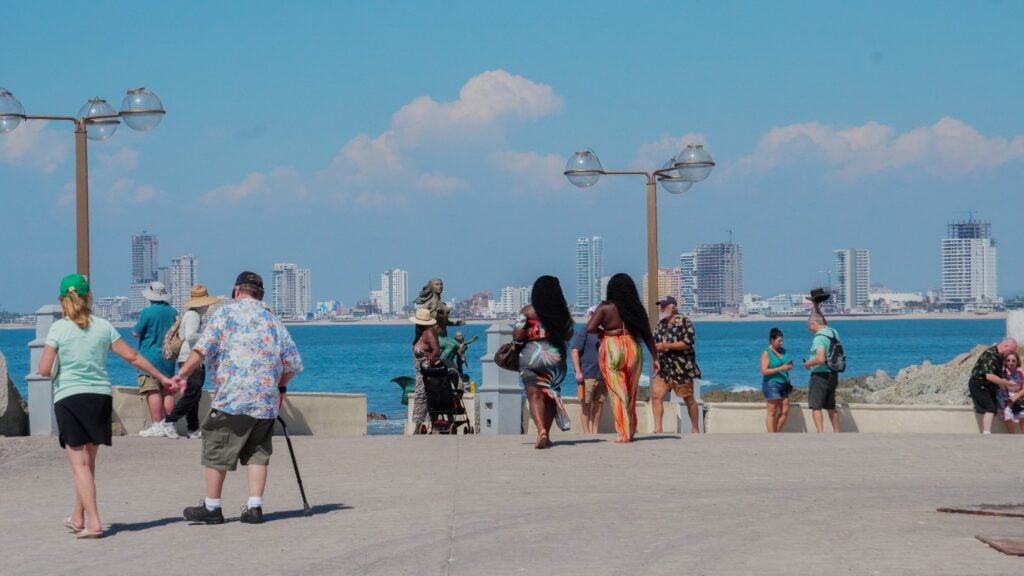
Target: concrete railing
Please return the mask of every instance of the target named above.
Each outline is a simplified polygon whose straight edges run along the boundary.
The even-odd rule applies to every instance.
[[[970,406],[850,404],[838,405],[840,416],[840,430],[844,432],[889,433],[933,433],[978,434],[981,430],[981,419]],[[764,403],[711,403],[706,406],[705,424],[707,433],[765,433],[765,417],[766,411]],[[782,432],[814,432],[811,410],[805,404],[791,402],[789,416]],[[997,422],[993,426],[993,433],[1005,432],[1005,428],[997,417]],[[825,413],[825,431],[832,430]]]
[[[367,402],[365,394],[308,393],[291,391],[286,397],[281,414],[288,426],[289,433],[296,435],[335,436],[359,436],[367,434]],[[135,387],[114,386],[114,435],[135,434],[152,424],[144,397],[139,396]],[[211,392],[204,391],[200,404],[200,421],[209,413]],[[179,434],[185,431],[185,419],[178,421]]]

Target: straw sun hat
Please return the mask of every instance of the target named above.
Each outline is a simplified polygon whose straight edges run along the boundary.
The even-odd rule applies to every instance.
[[[434,325],[438,322],[431,315],[430,310],[423,308],[416,309],[416,314],[408,319],[415,324],[426,326]]]
[[[197,284],[192,287],[190,291],[190,298],[184,305],[185,309],[199,308],[211,305],[218,302],[220,298],[209,296],[207,288],[205,285]]]

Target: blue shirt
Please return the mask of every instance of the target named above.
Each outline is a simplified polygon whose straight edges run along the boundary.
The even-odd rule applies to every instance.
[[[174,323],[177,317],[177,312],[170,304],[163,302],[154,302],[141,312],[133,331],[139,338],[139,351],[155,368],[168,377],[173,376],[176,370],[175,359],[168,360],[164,358],[162,350],[164,336]]]
[[[580,351],[580,364],[583,371],[583,379],[602,379],[599,367],[599,350],[600,340],[596,335],[589,333],[584,330],[581,330],[575,333],[571,341],[570,348]]]
[[[823,349],[827,360],[831,344],[830,336],[838,340],[839,336],[837,332],[833,328],[825,326],[819,329],[815,334],[812,341],[812,345],[810,350],[812,360],[816,355],[818,349]],[[831,371],[824,362],[823,364],[815,366],[811,369],[811,373],[827,373]]]

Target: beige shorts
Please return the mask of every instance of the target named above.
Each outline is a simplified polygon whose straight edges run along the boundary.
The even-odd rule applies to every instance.
[[[674,391],[678,397],[683,398],[692,397],[694,394],[694,385],[692,381],[681,383],[672,383],[660,377],[655,377],[653,384],[657,387]]]
[[[138,394],[142,395],[146,395],[153,392],[163,392],[164,388],[159,380],[148,374],[138,374],[137,376]]]
[[[584,379],[583,384],[577,384],[579,398],[581,403],[604,402],[607,394],[607,390],[603,381],[596,379]]]
[[[202,443],[202,465],[214,469],[232,471],[236,469],[239,461],[244,465],[268,465],[273,451],[272,443],[274,419],[259,419],[245,415],[235,415],[213,410],[201,426],[203,432]]]

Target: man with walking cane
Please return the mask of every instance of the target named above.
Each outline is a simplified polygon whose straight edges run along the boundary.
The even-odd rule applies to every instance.
[[[240,517],[241,523],[263,523],[262,505],[272,444],[273,427],[290,380],[302,370],[301,358],[286,328],[262,301],[264,290],[262,278],[253,272],[243,272],[236,279],[232,304],[222,307],[213,316],[174,379],[181,385],[196,368],[205,362],[215,391],[210,413],[202,424],[202,463],[205,467],[206,497],[199,505],[183,509],[184,518],[194,523],[219,524],[224,523],[221,495],[227,472],[235,470],[239,461],[247,467],[249,497]]]

